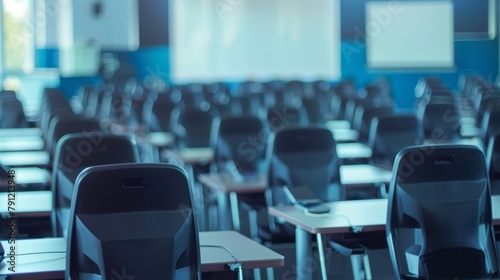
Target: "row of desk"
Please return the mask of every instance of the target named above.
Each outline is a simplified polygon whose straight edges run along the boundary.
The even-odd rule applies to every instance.
[[[217,192],[219,229],[234,229],[239,230],[238,214],[236,209],[238,208],[237,194],[262,193],[267,189],[267,179],[266,175],[262,174],[247,180],[242,180],[231,174],[225,173],[216,174],[210,173],[208,174],[200,174],[197,179],[202,185]],[[339,170],[340,174],[341,184],[347,187],[353,187],[370,185],[372,184],[376,186],[390,182],[392,176],[392,172],[372,165],[346,165],[340,166]]]
[[[199,232],[201,272],[208,274],[210,279],[234,279],[234,272],[229,271],[225,266],[236,261],[224,248],[215,246],[224,246],[233,252],[243,269],[248,269],[265,268],[283,266],[285,261],[283,256],[234,231],[215,231],[211,232]],[[9,264],[5,262],[0,263],[0,276],[6,276],[13,280],[28,279],[32,280],[51,279],[63,279],[66,266],[66,252],[67,242],[65,238],[45,238],[41,239],[16,240],[16,272],[9,271]],[[6,240],[1,242],[4,248],[9,248]],[[133,257],[134,252],[131,252],[131,257]]]
[[[331,210],[329,214],[312,215],[292,206],[282,206],[272,207],[268,209],[269,214],[296,226],[296,252],[297,264],[303,264],[307,260],[312,258],[312,234],[321,239],[322,234],[348,233],[354,231],[384,231],[387,217],[387,199],[369,199],[363,200],[340,201],[325,203]],[[248,260],[247,264],[243,263],[245,268],[268,267],[283,265],[282,257],[266,248],[235,232],[228,231],[224,232],[200,232],[200,244],[222,244],[235,251],[239,255],[238,259],[242,261]],[[60,256],[51,255],[50,252],[57,251],[65,251],[65,241],[61,239],[47,239],[43,239],[20,241],[18,245],[19,250],[18,255],[33,252],[48,252],[50,253],[23,257],[18,260],[19,265],[26,259],[26,266],[19,266],[20,272],[33,273],[37,272],[45,273],[53,267],[58,267],[58,274],[64,269],[64,261],[53,259]],[[202,271],[214,271],[222,269],[222,265],[231,261],[231,256],[223,256],[223,252],[212,252],[215,248],[202,248]],[[492,196],[493,217],[494,225],[500,225],[500,196]],[[312,279],[311,270],[306,267],[297,265],[297,279]],[[8,272],[5,267],[0,267],[0,275],[6,275]],[[19,202],[24,201],[23,197],[19,197]],[[27,200],[25,206],[32,205]],[[48,259],[41,264],[36,263],[43,260]],[[44,213],[50,216],[50,211]]]
[[[388,201],[387,199],[369,199],[367,200],[359,200],[341,201],[325,203],[326,206],[330,208],[330,213],[324,214],[314,215],[307,213],[293,206],[284,206],[270,207],[268,210],[269,215],[279,218],[296,227],[296,256],[297,264],[304,263],[304,260],[310,259],[312,255],[312,235],[316,235],[319,244],[321,244],[322,234],[332,234],[356,232],[385,231]],[[492,216],[494,225],[500,225],[500,196],[492,196]],[[312,279],[312,274],[310,269],[306,267],[297,265],[297,280]]]
[[[373,230],[384,230],[387,203],[385,199],[332,202],[326,205],[333,210],[328,214],[317,216],[307,215],[292,206],[276,207],[269,208],[269,215],[281,218],[297,227],[297,264],[301,264],[311,256],[311,234],[316,234],[319,239],[321,234],[348,232],[354,227],[362,227],[364,231]],[[0,164],[7,166],[15,166],[17,185],[30,184],[38,182],[48,182],[51,174],[43,168],[29,167],[17,167],[26,165],[43,167],[48,165],[50,161],[49,153],[36,149],[43,147],[40,129],[16,129],[15,134],[0,129],[0,137],[15,136],[4,145],[0,143]],[[233,229],[235,219],[230,210],[238,202],[233,199],[237,194],[262,192],[267,188],[265,175],[258,176],[248,181],[242,181],[229,174],[201,174],[198,179],[205,186],[218,192],[219,221],[221,221],[220,229]],[[391,172],[371,165],[345,165],[340,167],[341,184],[350,187],[373,184],[385,184],[389,182],[392,176]],[[50,217],[52,210],[52,193],[48,191],[16,192],[16,217]],[[337,144],[337,153],[340,159],[360,158],[365,159],[371,157],[371,150],[366,144],[351,142],[357,140],[357,133],[347,127],[341,126],[339,121],[332,131],[337,142],[347,142]],[[197,148],[184,150],[174,153],[167,151],[164,156],[177,158],[187,164],[208,163],[214,155],[211,148]],[[153,134],[148,137],[150,143],[156,146],[164,146],[174,140],[171,134]],[[311,279],[311,274],[309,269],[298,266],[298,279]],[[209,263],[204,262],[203,255],[210,248],[202,248],[202,270],[207,271],[215,271],[219,268],[210,268]],[[48,242],[56,242],[59,249],[65,249],[65,243],[63,239],[43,239]],[[11,152],[24,146],[36,151],[23,151]],[[0,193],[0,201],[7,201],[6,193]],[[493,216],[500,222],[500,211]],[[4,209],[0,209],[2,216],[7,214]],[[203,240],[202,236],[209,233],[200,233],[200,241]],[[500,199],[495,199],[494,204],[500,204]],[[0,187],[5,186],[6,182],[1,181]],[[31,247],[38,248],[37,243],[33,243]],[[38,269],[35,265],[31,272]],[[15,137],[22,140],[14,141]],[[56,259],[50,262],[58,263]],[[250,262],[248,268],[252,268]],[[34,240],[32,242],[43,242]]]

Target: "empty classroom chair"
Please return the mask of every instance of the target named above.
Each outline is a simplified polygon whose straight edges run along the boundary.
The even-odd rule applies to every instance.
[[[266,118],[271,131],[276,132],[290,126],[308,126],[309,122],[307,114],[303,108],[294,107],[283,105],[278,105],[267,109]]]
[[[75,182],[78,175],[86,168],[91,166],[102,165],[117,163],[128,163],[139,162],[139,155],[134,141],[126,136],[105,134],[97,131],[86,133],[78,133],[65,135],[58,142],[52,172],[51,188],[54,196],[52,218],[52,227],[54,236],[65,236],[67,227],[69,208],[71,204]],[[107,177],[102,181],[107,182]]]
[[[175,108],[172,113],[172,130],[175,134],[177,147],[181,148],[209,147],[213,120],[219,117],[215,110],[204,110],[192,108],[187,108],[181,111],[179,108]]]
[[[52,158],[54,158],[56,150],[56,146],[59,140],[65,135],[73,133],[92,133],[97,132],[102,133],[101,125],[97,119],[91,118],[87,118],[80,115],[63,115],[59,116],[54,116],[51,121],[48,129],[46,141],[46,150],[50,153]]]
[[[461,126],[460,121],[461,118],[458,106],[454,103],[430,103],[425,106],[420,116],[425,139],[431,143],[439,144],[442,143],[450,143],[455,142],[461,138],[460,130]]]
[[[406,147],[422,144],[423,138],[422,127],[415,114],[402,114],[400,115],[396,115],[379,117],[372,120],[368,142],[372,150],[372,155],[371,160],[373,164],[386,169],[391,169],[397,154]]]
[[[498,277],[499,266],[493,226],[489,183],[483,151],[473,146],[459,145],[440,145],[436,146],[421,146],[405,149],[397,156],[389,191],[386,231],[393,268],[397,279],[484,279]]]
[[[120,278],[125,274],[127,278],[146,279],[201,279],[200,259],[198,233],[195,221],[192,198],[189,182],[185,171],[177,166],[165,164],[146,164],[119,164],[91,167],[83,171],[76,179],[74,199],[71,206],[67,248],[66,279],[82,280],[87,279],[109,279]],[[142,258],[136,256],[148,256]]]

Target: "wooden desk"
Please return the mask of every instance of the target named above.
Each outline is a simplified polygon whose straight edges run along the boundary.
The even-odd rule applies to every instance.
[[[42,137],[38,136],[23,136],[19,137],[0,137],[0,152],[24,151],[36,151],[43,150],[44,146],[44,141]]]
[[[38,166],[45,167],[50,164],[50,156],[48,152],[44,151],[20,151],[16,152],[0,152],[0,164],[4,166],[12,167],[31,166]]]
[[[49,171],[45,169],[34,167],[21,167],[17,168],[7,168],[6,170],[15,170],[15,176],[14,181],[16,185],[16,191],[20,191],[24,188],[28,188],[31,186],[46,186],[50,183],[51,175]],[[2,179],[0,182],[0,191],[2,191],[8,187],[8,179]]]
[[[15,195],[14,218],[31,217],[50,217],[53,205],[52,204],[53,195],[51,191],[20,191],[14,193]],[[0,192],[0,201],[1,205],[7,205],[8,197],[9,197],[7,192]],[[0,208],[0,215],[8,217],[8,209],[6,206]]]
[[[222,231],[220,232],[199,232],[201,269],[202,272],[228,272],[225,268],[226,264],[234,262],[234,258],[225,250],[221,248],[203,247],[207,245],[225,246],[235,254],[244,269],[284,266],[284,257],[246,237],[234,231]],[[66,249],[67,243],[65,238],[44,238],[38,239],[16,240],[16,247],[18,256],[16,258],[16,272],[14,273],[8,270],[9,265],[4,262],[0,265],[0,276],[9,276],[11,280],[26,279],[34,280],[41,279],[63,279],[66,266]],[[6,240],[1,242],[5,249],[9,248]],[[32,255],[19,255],[32,253]]]
[[[239,230],[239,224],[238,203],[237,194],[260,193],[265,191],[267,187],[267,178],[265,174],[258,175],[256,178],[249,181],[242,181],[231,174],[225,173],[211,174],[199,174],[198,181],[204,186],[217,191],[217,195],[219,226],[219,230],[227,230],[232,229]],[[341,183],[347,187],[351,187],[364,186],[372,184],[385,184],[390,182],[392,177],[392,172],[372,165],[343,165],[339,168]]]
[[[34,136],[42,136],[42,132],[40,128],[36,127],[37,128],[6,128],[0,129],[0,137],[15,137]]]
[[[292,206],[286,206],[270,207],[268,210],[269,214],[296,226],[296,240],[297,264],[303,263],[312,257],[311,234],[316,234],[319,239],[321,234],[336,233],[351,233],[353,229],[365,231],[384,231],[385,229],[387,214],[387,199],[372,199],[370,200],[356,200],[332,202],[324,204],[331,208],[330,213],[318,215],[306,215],[304,211]],[[492,213],[494,225],[500,225],[500,196],[492,196]],[[298,279],[311,279],[310,269],[303,267],[297,271]]]

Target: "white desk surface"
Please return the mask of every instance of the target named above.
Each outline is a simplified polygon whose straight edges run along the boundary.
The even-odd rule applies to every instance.
[[[42,132],[40,128],[36,127],[37,128],[8,128],[0,129],[0,137],[12,137],[31,136],[41,136]]]
[[[362,185],[383,183],[387,183],[391,181],[392,177],[392,171],[386,170],[373,165],[365,164],[358,165],[341,165],[339,169],[340,173],[341,183],[343,185],[349,186]]]
[[[465,124],[467,125],[462,125],[460,129],[460,133],[462,136],[463,137],[481,137],[482,133],[482,129],[478,127],[473,124]]]
[[[304,211],[292,206],[284,206],[270,207],[268,211],[270,215],[281,218],[294,225],[302,228],[311,233],[349,233],[353,227],[363,227],[363,231],[374,231],[385,230],[387,214],[387,199],[368,199],[366,200],[354,200],[331,202],[324,204],[331,208],[330,213],[318,215],[306,215]],[[492,196],[492,208],[493,224],[500,225],[500,196]]]
[[[14,181],[17,187],[23,187],[28,185],[41,184],[47,184],[50,182],[51,176],[50,172],[46,169],[34,167],[21,167],[17,168],[7,168],[6,170],[15,170],[15,176]],[[0,190],[3,188],[8,186],[8,179],[1,178],[0,183]]]
[[[0,152],[0,164],[4,166],[10,166],[8,167],[19,166],[45,166],[49,165],[50,161],[50,156],[48,152],[44,151],[19,151],[15,152]]]
[[[187,164],[205,164],[209,162],[213,159],[213,155],[214,153],[212,148],[208,147],[202,147],[198,148],[185,148],[178,151],[173,151],[165,150],[162,155],[167,158],[171,157],[182,161]]]
[[[237,232],[231,231],[221,231],[217,232],[200,232],[199,235],[200,246],[201,272],[225,271],[225,264],[234,262],[234,258],[223,248],[215,248],[203,247],[203,245],[210,245],[225,246],[235,254],[244,269],[284,266],[284,257],[248,238]],[[65,238],[45,238],[41,239],[36,239],[16,240],[16,248],[18,256],[16,258],[16,272],[15,274],[8,270],[9,266],[5,261],[0,265],[0,275],[6,275],[13,279],[28,279],[32,280],[39,279],[64,278],[64,274],[66,265],[66,247],[67,243]],[[7,241],[1,241],[7,252],[8,245]],[[33,255],[19,255],[31,253]],[[47,252],[41,254],[38,252]]]
[[[226,193],[232,192],[239,193],[248,193],[263,192],[267,186],[267,179],[265,174],[260,175],[254,180],[246,181],[242,181],[227,173],[208,173],[198,175],[198,180],[207,187]],[[341,165],[339,169],[341,181],[341,184],[348,186],[354,186],[374,184],[385,183],[390,183],[392,176],[392,172],[372,165],[363,164],[361,165]]]
[[[15,205],[11,206],[15,209],[13,211],[15,215],[13,218],[28,217],[50,217],[53,205],[52,198],[53,196],[51,191],[19,191],[14,193],[14,199]],[[7,203],[10,196],[8,192],[0,192],[0,204],[5,207],[0,207],[0,215],[9,217]]]
[[[146,141],[148,142],[154,146],[159,147],[165,147],[173,145],[175,140],[174,134],[170,132],[151,132],[146,135]]]
[[[330,120],[325,123],[326,127],[332,131],[342,129],[350,129],[351,127],[351,125],[349,121],[345,120]]]
[[[42,150],[44,147],[44,141],[42,137],[38,136],[23,136],[19,137],[0,137],[0,152],[21,151],[33,151]]]
[[[352,143],[337,143],[336,146],[337,156],[341,159],[349,159],[366,158],[370,158],[372,154],[372,149],[367,145],[362,143],[356,142]]]

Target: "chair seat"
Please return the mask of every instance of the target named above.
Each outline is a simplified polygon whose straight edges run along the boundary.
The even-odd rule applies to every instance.
[[[367,250],[383,249],[387,247],[387,243],[385,233],[384,231],[378,231],[374,232],[365,232],[355,233],[337,234],[333,234],[329,236],[328,242],[332,249],[343,255],[348,256],[356,254],[366,254]]]

